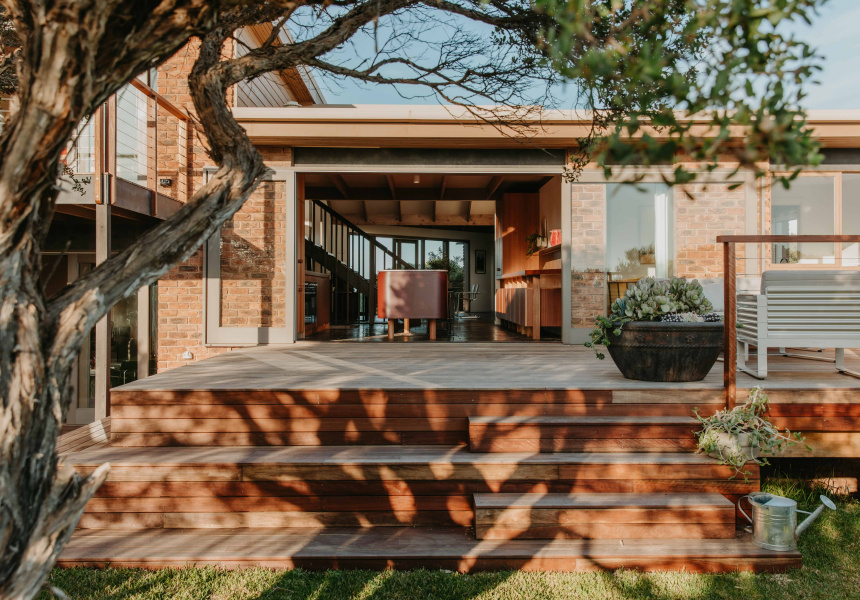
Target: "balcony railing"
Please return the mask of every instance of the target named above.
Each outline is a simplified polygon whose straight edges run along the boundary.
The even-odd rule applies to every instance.
[[[727,407],[732,408],[736,403],[738,312],[737,279],[739,275],[737,268],[738,260],[737,244],[761,244],[762,248],[779,244],[793,246],[803,244],[860,244],[860,235],[725,235],[717,237],[717,243],[723,245],[724,293],[724,346],[723,351],[724,363],[724,375],[723,380]],[[820,269],[834,268],[829,263],[818,265],[797,265],[802,269],[813,267]],[[757,348],[757,352],[766,352],[768,348]],[[762,252],[762,256],[770,255],[770,252]]]
[[[83,125],[69,150],[67,161],[77,179],[92,182],[84,185],[85,195],[61,195],[59,203],[102,203],[106,200],[115,207],[137,213],[164,219],[177,210],[191,195],[189,136],[190,119],[184,112],[137,78],[98,109],[89,122]]]

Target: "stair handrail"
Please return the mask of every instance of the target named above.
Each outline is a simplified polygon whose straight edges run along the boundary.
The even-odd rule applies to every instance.
[[[364,237],[374,246],[379,249],[385,254],[392,258],[394,264],[399,264],[405,269],[415,269],[415,267],[404,261],[384,246],[378,242],[374,236],[366,232],[339,213],[330,207],[324,204],[320,200],[312,200],[314,205],[318,206],[334,218],[338,220]]]

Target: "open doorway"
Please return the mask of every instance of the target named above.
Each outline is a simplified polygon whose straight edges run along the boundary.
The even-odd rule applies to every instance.
[[[531,303],[528,310],[511,310],[526,296],[540,300],[540,272],[537,253],[549,249],[553,232],[560,232],[560,176],[533,174],[311,172],[298,175],[299,219],[305,244],[301,244],[297,310],[299,337],[310,340],[341,341],[423,341],[433,338],[442,341],[493,341],[560,340],[561,303],[545,302],[543,326]],[[385,277],[380,288],[380,273],[400,270],[445,272],[444,317],[430,320],[422,316],[393,319],[393,334],[389,334],[389,321],[380,311],[380,295],[389,293]],[[532,251],[535,263],[527,274],[514,258]],[[540,236],[529,249],[527,239],[535,233]],[[543,274],[543,285],[551,285],[549,274]],[[502,223],[502,207],[507,207],[508,218]],[[560,289],[560,264],[555,278]]]

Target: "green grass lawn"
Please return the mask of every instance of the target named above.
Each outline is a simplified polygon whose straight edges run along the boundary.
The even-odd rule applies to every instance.
[[[470,599],[495,600],[527,598],[548,599],[716,599],[809,600],[813,599],[860,600],[860,502],[840,497],[837,512],[827,511],[802,537],[800,543],[804,564],[803,569],[781,574],[758,574],[740,573],[713,575],[619,571],[612,573],[544,573],[502,572],[467,575],[441,571],[336,571],[318,572],[253,569],[230,571],[211,568],[168,569],[153,571],[130,569],[78,569],[54,570],[50,582],[75,599],[187,599],[248,600],[280,599],[299,600]],[[763,490],[793,497],[801,503],[801,508],[811,509],[818,493],[786,481],[772,480],[763,484]]]

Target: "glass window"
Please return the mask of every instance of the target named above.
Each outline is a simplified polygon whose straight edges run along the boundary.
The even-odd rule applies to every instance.
[[[607,184],[607,268],[613,280],[637,280],[645,276],[670,277],[674,271],[674,234],[672,193],[668,186],[661,184]]]
[[[376,250],[376,258],[375,262],[377,271],[384,270],[389,270],[394,268],[394,262],[391,255],[378,248]],[[394,247],[394,240],[389,237],[377,237],[375,241],[391,253],[393,253]]]
[[[110,387],[114,387],[135,381],[137,377],[137,348],[138,330],[137,313],[138,309],[137,294],[133,293],[122,300],[110,310],[111,338]]]
[[[438,240],[424,240],[424,258],[423,267],[429,269],[440,268],[440,264],[438,261],[444,260],[445,254],[445,242]]]
[[[449,287],[454,290],[461,291],[465,291],[465,287],[468,283],[466,275],[466,258],[468,250],[468,242],[449,242]]]
[[[413,267],[418,267],[418,244],[417,240],[396,240],[396,255],[404,262]]]
[[[842,174],[842,235],[860,235],[860,174]],[[860,243],[843,243],[842,256],[842,265],[847,266],[860,266]]]
[[[781,185],[775,185],[772,190],[771,231],[772,235],[835,235],[835,182],[833,177],[816,177],[800,177],[791,183],[790,189],[786,189]],[[834,244],[821,243],[809,244],[784,243],[774,244],[772,259],[774,263],[789,264],[835,264],[836,260]]]

